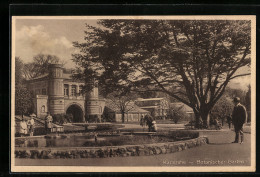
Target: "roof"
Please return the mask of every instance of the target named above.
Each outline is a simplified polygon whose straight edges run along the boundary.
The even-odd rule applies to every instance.
[[[26,80],[29,81],[39,80],[43,79],[48,78],[49,73],[48,75],[48,73],[41,75],[37,77]]]
[[[126,109],[128,113],[147,113],[150,112],[139,107],[135,104],[133,103],[135,102],[132,102],[128,104]],[[112,101],[106,101],[106,103],[105,107],[109,109],[109,112],[113,112],[120,113],[120,111],[119,107],[115,105]]]
[[[177,109],[179,108],[183,111],[187,113],[193,113],[193,109],[187,105],[181,102],[173,102],[175,103],[171,103],[170,102],[171,106],[178,108]]]
[[[63,73],[63,78],[66,79],[72,79],[72,74],[70,73]]]
[[[132,110],[128,111],[129,112],[134,112],[143,113],[147,113],[150,112],[141,108],[136,105],[135,106]]]
[[[147,99],[141,98],[135,101],[151,101],[162,100],[166,98],[149,98]]]
[[[141,108],[143,109],[148,108],[158,108],[160,106],[142,106]]]
[[[49,74],[47,73],[45,74],[44,74],[40,76],[30,79],[27,80],[28,82],[37,80],[41,80],[48,79]],[[63,79],[72,80],[73,80],[72,75],[74,74],[70,73],[63,73]],[[82,81],[77,81],[80,82],[84,82]]]

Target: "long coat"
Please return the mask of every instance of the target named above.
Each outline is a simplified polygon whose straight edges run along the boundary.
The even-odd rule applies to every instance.
[[[48,128],[52,128],[52,123],[53,119],[51,115],[47,115],[45,118],[45,128],[47,129]]]
[[[25,121],[21,121],[20,124],[20,133],[23,134],[27,134],[27,125]]]
[[[238,105],[234,107],[232,115],[232,121],[235,127],[236,126],[241,126],[245,123],[246,123],[247,118],[247,114],[246,109],[243,105],[239,104]]]

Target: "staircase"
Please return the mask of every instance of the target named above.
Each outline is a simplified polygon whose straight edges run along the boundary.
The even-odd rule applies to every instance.
[[[38,128],[45,128],[45,120],[40,118],[35,117],[34,120],[34,125],[35,129]],[[64,132],[64,127],[56,124],[52,123],[51,133],[57,133]],[[22,121],[22,116],[16,115],[15,117],[15,121],[16,133],[20,132],[19,131],[19,126],[21,119]],[[30,117],[26,116],[24,116],[24,118],[26,121],[30,119]]]

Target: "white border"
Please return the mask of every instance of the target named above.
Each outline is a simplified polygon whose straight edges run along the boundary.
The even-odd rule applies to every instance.
[[[203,16],[198,16],[13,16],[12,19],[12,71],[11,78],[12,80],[11,95],[12,93],[11,100],[12,105],[11,108],[11,172],[254,172],[256,165],[256,126],[255,121],[256,117],[256,16],[250,15],[230,15],[208,16]],[[30,166],[14,166],[14,138],[15,130],[14,109],[15,97],[14,99],[15,91],[15,73],[14,75],[15,67],[15,31],[15,25],[17,19],[72,19],[77,20],[87,19],[85,20],[98,19],[153,19],[176,20],[251,20],[251,166],[207,166],[199,166],[194,167],[190,166],[181,167],[177,166],[167,167],[160,167],[156,166],[148,167],[108,167],[102,166],[98,167],[94,166]]]

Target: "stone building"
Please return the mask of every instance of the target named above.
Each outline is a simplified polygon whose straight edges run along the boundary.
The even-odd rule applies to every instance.
[[[47,112],[51,112],[51,115],[58,114],[73,114],[73,122],[83,122],[87,121],[93,117],[101,117],[103,112],[104,106],[101,105],[98,92],[98,88],[96,85],[93,89],[89,94],[85,95],[83,94],[82,89],[84,85],[84,82],[72,80],[72,74],[64,72],[64,68],[63,68],[58,64],[52,64],[49,69],[49,73],[33,79],[27,81],[28,89],[33,93],[34,97],[34,112],[38,117],[42,118],[46,116]]]
[[[137,105],[141,108],[150,112],[151,116],[155,117],[156,118],[163,118],[163,119],[167,117],[169,113],[169,105],[170,107],[168,100],[165,98],[148,98],[146,99],[140,98],[136,100],[135,103]]]
[[[132,102],[127,105],[125,109],[124,120],[126,122],[140,122],[141,117],[146,115],[149,114],[149,111],[142,109],[139,107],[133,102]],[[106,101],[104,112],[103,117],[104,115],[105,121],[116,122],[122,122],[122,115],[121,111],[118,106],[114,103],[110,101]]]

